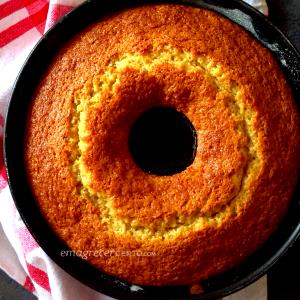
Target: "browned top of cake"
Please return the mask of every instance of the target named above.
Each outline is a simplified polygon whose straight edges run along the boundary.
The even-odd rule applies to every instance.
[[[100,269],[133,283],[158,285],[169,284],[190,284],[219,273],[244,259],[267,239],[285,213],[297,176],[300,144],[299,119],[290,88],[273,56],[247,33],[227,19],[207,10],[175,5],[152,5],[123,11],[98,22],[79,34],[59,52],[37,89],[28,121],[27,138],[25,153],[29,178],[37,201],[45,217],[59,237],[63,239],[71,249],[99,251],[99,255],[90,255],[87,260]],[[158,176],[145,173],[135,164],[128,150],[128,134],[133,123],[145,110],[157,106],[173,107],[187,116],[197,131],[198,145],[195,160],[186,170],[171,176]]]

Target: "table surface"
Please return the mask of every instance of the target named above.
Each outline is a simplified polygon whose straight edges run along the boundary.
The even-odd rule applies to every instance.
[[[300,265],[300,239],[288,252],[268,273],[268,300],[300,300],[300,279],[299,275]],[[269,19],[282,30],[289,38],[296,47],[300,50],[300,0],[267,0],[269,7]],[[0,300],[34,300],[36,298],[25,290],[13,280],[6,276],[5,273],[0,270]]]

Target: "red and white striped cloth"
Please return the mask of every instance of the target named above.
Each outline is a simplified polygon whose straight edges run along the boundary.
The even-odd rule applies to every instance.
[[[75,6],[83,2],[82,0],[0,0],[0,153],[0,262],[0,267],[8,274],[40,299],[64,300],[69,299],[75,300],[112,299],[85,286],[69,275],[54,263],[43,251],[29,233],[14,205],[7,183],[2,157],[2,142],[4,118],[7,105],[11,95],[13,84],[22,65],[31,50],[46,30],[50,28],[58,19]],[[225,298],[229,300],[267,300],[267,285],[266,276],[254,284],[240,292]],[[263,11],[267,15],[267,7],[264,0],[244,0]]]

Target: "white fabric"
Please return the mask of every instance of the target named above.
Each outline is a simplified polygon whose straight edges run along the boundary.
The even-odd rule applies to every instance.
[[[253,6],[262,12],[263,14],[268,15],[268,8],[267,4],[265,0],[244,0],[244,1]]]

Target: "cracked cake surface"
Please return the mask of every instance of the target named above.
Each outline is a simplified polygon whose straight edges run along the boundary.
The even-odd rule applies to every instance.
[[[30,183],[37,202],[44,216],[57,235],[74,251],[88,251],[95,254],[87,257],[90,263],[107,273],[137,284],[153,285],[192,284],[215,275],[241,262],[264,242],[276,228],[286,211],[298,175],[300,142],[299,116],[290,87],[272,54],[239,26],[209,10],[177,5],[151,5],[123,10],[90,26],[67,43],[56,56],[36,89],[29,114],[24,155]],[[132,159],[128,146],[129,131],[136,119],[146,110],[158,106],[172,107],[186,116],[194,126],[197,137],[197,148],[194,162],[183,171],[170,176],[159,176],[143,172]],[[99,254],[106,250],[111,251],[112,255]]]

